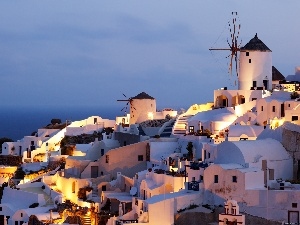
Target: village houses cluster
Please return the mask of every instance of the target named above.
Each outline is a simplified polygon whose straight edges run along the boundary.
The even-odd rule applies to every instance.
[[[204,213],[211,213],[220,207],[224,209],[216,223],[223,224],[245,224],[248,215],[273,221],[299,223],[300,199],[300,152],[300,119],[299,93],[300,68],[296,68],[295,74],[284,77],[272,64],[272,52],[256,35],[240,50],[240,68],[237,90],[230,90],[225,87],[214,91],[213,102],[193,105],[183,113],[169,108],[157,111],[155,98],[143,92],[127,100],[129,113],[114,120],[104,119],[98,116],[92,116],[86,119],[69,123],[62,129],[39,129],[35,136],[26,136],[17,142],[5,142],[2,146],[2,156],[20,156],[22,163],[18,166],[9,166],[3,165],[0,169],[0,184],[9,184],[4,187],[0,207],[0,224],[16,225],[33,224],[33,221],[50,224],[77,223],[68,221],[68,216],[82,220],[81,224],[100,224],[101,217],[106,216],[108,225],[128,224],[153,225],[175,225],[176,215],[192,209]],[[61,142],[67,136],[91,135],[95,133],[102,135],[89,143],[76,143],[70,154],[66,155],[61,148]],[[49,164],[59,161],[65,163],[63,168],[60,163],[55,169],[45,170]],[[22,180],[11,175],[21,169],[26,174]],[[61,212],[57,208],[69,202],[72,206]],[[75,214],[80,209],[85,210],[85,214]],[[33,179],[28,175],[34,172],[38,173]]]

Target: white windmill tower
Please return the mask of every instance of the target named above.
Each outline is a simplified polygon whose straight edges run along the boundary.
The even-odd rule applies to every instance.
[[[120,111],[126,110],[128,105],[130,106],[130,110],[129,111],[130,115],[130,119],[129,124],[133,124],[140,123],[147,120],[151,120],[154,119],[156,112],[156,100],[145,92],[141,92],[141,93],[135,96],[136,97],[131,97],[127,99],[123,100],[116,100],[119,101],[127,101],[127,102],[126,106]]]
[[[260,89],[271,90],[272,86],[272,51],[260,40],[256,34],[244,47],[240,48],[240,71],[238,79],[238,90],[253,90]]]
[[[229,48],[211,48],[208,50],[226,50],[231,52],[226,58],[230,58],[229,65],[229,72],[231,76],[234,70],[235,74],[236,73],[238,85],[238,90],[272,90],[272,51],[258,38],[257,34],[243,47],[241,47],[241,42],[239,39],[241,25],[237,16],[237,12],[232,12],[233,19],[228,23],[230,34],[230,40],[227,40]]]

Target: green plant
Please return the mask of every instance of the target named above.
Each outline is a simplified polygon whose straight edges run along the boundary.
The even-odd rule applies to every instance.
[[[295,99],[300,97],[299,96],[298,92],[295,91],[290,94],[291,99]]]
[[[35,208],[39,206],[39,203],[34,203],[30,205],[29,208]]]
[[[192,142],[188,142],[187,147],[186,148],[188,152],[187,157],[187,158],[190,162],[193,158],[193,143]]]

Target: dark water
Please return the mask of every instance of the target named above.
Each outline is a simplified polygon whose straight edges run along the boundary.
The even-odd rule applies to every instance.
[[[61,119],[62,123],[67,120],[75,121],[85,119],[91,116],[99,116],[105,119],[115,119],[116,116],[122,116],[122,114],[119,107],[98,107],[94,106],[82,107],[40,107],[25,107],[15,106],[13,107],[1,107],[0,112],[0,137],[7,137],[13,139],[14,141],[22,139],[25,135],[31,135],[31,133],[44,126],[50,123],[51,119],[56,118]]]

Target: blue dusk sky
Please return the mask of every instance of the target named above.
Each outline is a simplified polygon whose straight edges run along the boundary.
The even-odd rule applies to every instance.
[[[210,47],[227,47],[226,39],[230,37],[228,22],[231,18],[231,12],[237,11],[241,25],[240,35],[243,46],[257,33],[259,38],[273,51],[273,65],[284,75],[294,74],[295,67],[300,65],[299,22],[300,1],[258,0],[237,1],[231,0],[201,1],[164,0],[136,1],[127,0],[117,1],[95,1],[59,0],[30,1],[0,1],[0,107],[13,105],[26,106],[85,106],[98,105],[123,107],[123,103],[117,102],[116,99],[123,99],[123,94],[132,97],[143,91],[156,98],[158,107],[181,107],[186,108],[192,104],[213,101],[213,90],[226,86],[231,89],[237,89],[233,84],[234,78],[227,73],[228,52],[209,52]]]

